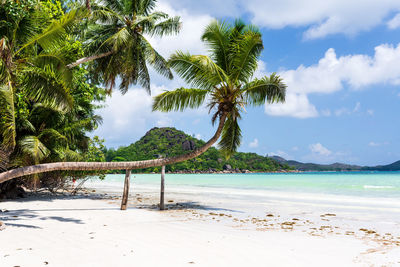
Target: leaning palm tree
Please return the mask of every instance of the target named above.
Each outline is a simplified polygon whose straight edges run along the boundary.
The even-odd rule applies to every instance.
[[[90,5],[91,13],[89,17],[90,22],[87,29],[83,34],[86,40],[84,44],[87,57],[82,58],[68,65],[70,68],[86,62],[92,62],[91,69],[96,79],[100,79],[111,90],[115,87],[117,76],[121,80],[119,88],[124,94],[130,86],[138,84],[142,86],[150,92],[150,78],[147,63],[151,66],[160,74],[170,79],[173,79],[172,73],[165,60],[152,46],[145,36],[156,36],[161,37],[165,35],[177,34],[180,30],[181,24],[179,17],[169,17],[169,15],[163,12],[152,12],[156,5],[157,0],[104,0],[102,1],[92,1]]]
[[[16,169],[0,173],[0,183],[20,176],[59,170],[91,170],[124,169],[128,170],[167,165],[193,158],[203,153],[209,148],[222,136],[219,146],[228,158],[239,147],[241,138],[241,132],[238,122],[246,105],[260,106],[266,103],[281,102],[285,101],[285,93],[286,87],[279,76],[274,74],[260,78],[253,78],[263,46],[260,32],[254,25],[247,25],[237,20],[233,26],[215,21],[208,26],[201,39],[210,47],[210,56],[196,55],[178,52],[171,56],[170,65],[192,88],[180,88],[162,93],[154,98],[153,110],[157,110],[166,112],[174,110],[183,110],[187,108],[199,108],[205,101],[212,113],[212,123],[218,122],[218,126],[212,138],[202,146],[187,154],[173,157],[130,162],[61,162],[35,165]]]
[[[219,126],[217,132],[222,131],[222,136],[218,146],[228,159],[237,149],[241,142],[241,131],[238,122],[246,105],[258,106],[267,103],[280,102],[285,101],[285,92],[286,86],[278,75],[274,74],[260,78],[252,79],[258,65],[258,61],[263,45],[259,30],[254,25],[246,25],[238,19],[233,27],[227,24],[215,21],[208,26],[201,39],[209,46],[211,56],[199,55],[193,55],[179,51],[172,55],[169,61],[172,68],[188,83],[191,88],[181,88],[171,91],[167,91],[155,97],[153,106],[153,110],[166,112],[173,111],[182,111],[187,108],[198,108],[205,103],[213,114],[211,119],[213,124],[219,119]]]

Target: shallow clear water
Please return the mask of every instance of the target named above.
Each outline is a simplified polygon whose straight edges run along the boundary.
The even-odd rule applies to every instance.
[[[241,191],[266,191],[290,193],[322,194],[380,198],[400,199],[400,172],[308,172],[306,173],[288,173],[270,174],[266,173],[248,174],[166,174],[166,186],[170,188],[189,188],[203,191],[225,189],[225,190],[238,189]],[[138,186],[151,188],[159,186],[160,180],[160,174],[132,174],[131,183]],[[118,175],[107,175],[104,181],[92,180],[91,185],[98,187],[116,187],[121,188],[123,183],[124,177],[123,173]]]

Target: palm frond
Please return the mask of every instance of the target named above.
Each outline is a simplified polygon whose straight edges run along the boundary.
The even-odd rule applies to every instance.
[[[241,35],[230,49],[231,49],[230,53],[232,56],[231,63],[231,67],[232,71],[231,75],[233,83],[235,84],[239,82],[248,82],[257,68],[258,64],[258,59],[263,49],[263,45],[260,32],[249,31]]]
[[[228,55],[229,41],[229,37],[230,31],[228,25],[225,23],[220,23],[219,21],[215,20],[207,26],[201,38],[202,41],[206,43],[209,48],[212,55],[211,58],[227,73],[229,73]]]
[[[208,92],[207,90],[199,89],[187,89],[182,87],[171,91],[167,91],[158,95],[154,97],[153,106],[153,111],[161,111],[165,112],[174,111],[178,111],[178,110],[182,111],[187,108],[197,108],[201,106],[204,101],[206,96]]]
[[[16,126],[14,112],[14,94],[12,88],[4,85],[0,87],[0,127],[0,131],[2,134],[2,145],[3,147],[11,150],[15,147],[16,143]]]
[[[82,159],[82,155],[79,153],[69,149],[66,149],[59,152],[62,153],[63,159],[65,161],[81,161]]]
[[[157,0],[141,0],[137,2],[139,2],[138,9],[138,13],[146,15],[149,15],[151,11],[155,8]]]
[[[42,159],[46,158],[50,153],[50,152],[45,145],[41,142],[37,136],[33,136],[32,135],[28,136],[24,136],[18,143],[18,145],[24,154],[29,156],[35,163],[39,163]]]
[[[21,83],[25,91],[26,95],[36,102],[40,102],[48,105],[54,107],[59,107],[67,110],[71,108],[73,103],[73,99],[71,95],[70,96],[70,91],[65,82],[60,78],[60,73],[55,71],[52,67],[48,65],[43,68],[33,67],[28,67],[23,70],[23,79]]]
[[[82,15],[78,10],[71,10],[63,16],[60,20],[56,20],[52,23],[41,33],[35,35],[31,38],[21,47],[19,49],[15,54],[19,53],[26,48],[33,45],[33,44],[37,43],[46,50],[49,50],[53,48],[58,47],[60,43],[64,42],[66,37],[69,32],[72,32],[73,27],[75,27],[79,22],[78,18]]]
[[[61,145],[65,146],[68,144],[68,140],[66,136],[62,135],[60,132],[55,129],[51,128],[50,128],[42,130],[39,134],[38,137],[41,141],[42,139],[46,140],[50,140],[53,143],[57,143],[57,145]]]
[[[228,159],[236,152],[238,147],[240,146],[242,134],[241,136],[241,130],[238,124],[238,121],[230,116],[228,116],[222,131],[221,139],[219,143],[219,147],[221,151],[225,156]]]
[[[182,24],[180,21],[180,17],[176,16],[175,17],[169,18],[155,25],[147,30],[145,31],[148,33],[153,36],[156,36],[161,37],[165,35],[171,35],[178,34],[181,28]]]
[[[207,56],[199,55],[192,55],[178,51],[170,57],[169,62],[170,65],[177,74],[189,84],[194,87],[197,88],[211,89],[219,84],[223,83],[227,80],[225,72]]]
[[[36,130],[35,126],[26,118],[24,117],[19,117],[16,122],[17,127],[18,131],[22,131],[27,132],[33,134]]]
[[[268,77],[266,76],[260,79],[256,79],[249,83],[242,89],[245,96],[246,102],[255,106],[262,105],[266,102],[268,103],[281,102],[285,102],[286,86],[281,77],[273,73]]]
[[[144,53],[146,57],[146,59],[155,70],[160,74],[169,79],[173,79],[173,75],[168,63],[151,45],[144,37],[140,37],[142,44],[143,42]]]

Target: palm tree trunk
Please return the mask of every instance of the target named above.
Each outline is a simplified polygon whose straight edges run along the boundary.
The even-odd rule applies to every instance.
[[[103,53],[97,55],[86,57],[79,59],[76,61],[67,65],[68,68],[72,68],[81,64],[97,59],[111,55],[113,52],[114,51],[111,51]]]
[[[160,210],[164,210],[165,209],[164,204],[164,191],[165,175],[165,166],[162,166],[161,173],[161,180],[160,197]]]
[[[60,162],[41,164],[17,168],[1,173],[0,174],[0,183],[19,177],[29,175],[47,172],[64,170],[71,171],[78,170],[82,171],[87,170],[122,170],[124,169],[128,170],[145,168],[168,165],[194,158],[202,154],[218,140],[221,134],[226,119],[226,115],[225,113],[220,116],[219,125],[213,137],[203,146],[191,152],[186,154],[168,158],[155,159],[139,161],[123,162]]]
[[[92,10],[91,11],[91,7],[90,0],[86,0],[85,3],[86,7],[89,12],[90,14]]]
[[[129,191],[130,181],[131,170],[126,170],[125,180],[124,182],[124,186],[123,195],[121,203],[121,210],[126,210],[127,206],[128,199],[129,195]]]

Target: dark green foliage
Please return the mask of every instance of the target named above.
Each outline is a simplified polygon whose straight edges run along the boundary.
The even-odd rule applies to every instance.
[[[386,165],[380,165],[372,167],[362,167],[361,170],[372,171],[400,171],[400,161],[396,161],[396,162]]]
[[[160,156],[167,157],[175,156],[190,152],[192,148],[197,148],[204,145],[204,141],[197,139],[174,128],[154,128],[149,131],[138,141],[128,146],[115,149],[105,149],[106,161],[131,161],[153,159]],[[223,171],[229,164],[233,170],[242,171],[247,170],[261,172],[267,172],[285,170],[291,169],[289,167],[267,157],[261,156],[254,153],[248,153],[236,152],[229,160],[225,160],[224,155],[213,146],[197,158],[175,164],[170,166],[166,166],[166,170],[174,172],[181,171]],[[160,168],[156,167],[133,171],[137,172],[159,172]]]
[[[284,164],[290,166],[290,167],[300,171],[358,171],[362,169],[362,167],[361,166],[345,164],[341,163],[326,164],[306,163],[299,162],[294,160],[285,160],[284,158],[277,156],[272,156],[271,158],[276,161],[282,164]]]
[[[107,56],[99,58],[91,63],[90,67],[93,71],[93,77],[97,80],[101,80],[111,90],[116,86],[118,78],[120,80],[119,87],[122,93],[126,93],[129,88],[133,85],[139,85],[146,89],[150,92],[150,84],[149,65],[158,73],[170,79],[174,77],[165,59],[155,50],[147,39],[150,36],[161,37],[165,35],[177,34],[181,26],[180,17],[170,17],[167,13],[152,11],[155,7],[156,1],[140,0],[105,0],[103,1],[92,1],[91,6],[92,12],[89,18],[89,26],[82,32],[85,39],[85,51],[88,56],[110,53]]]
[[[71,9],[64,14],[59,1],[42,0],[44,1],[26,0],[15,1],[5,0],[0,7],[0,149],[1,169],[9,169],[22,166],[61,161],[104,161],[102,141],[97,138],[91,139],[86,134],[96,129],[102,119],[94,112],[99,106],[94,102],[105,100],[105,90],[90,82],[88,70],[81,66],[71,69],[67,68],[67,64],[74,61],[83,56],[82,43],[74,38],[71,33],[78,25],[78,21],[82,12]],[[32,184],[32,177],[20,179],[27,188],[31,185],[53,188],[63,183],[72,173],[66,172],[56,172],[35,175]],[[75,172],[73,177],[81,177],[88,176],[88,172]]]

